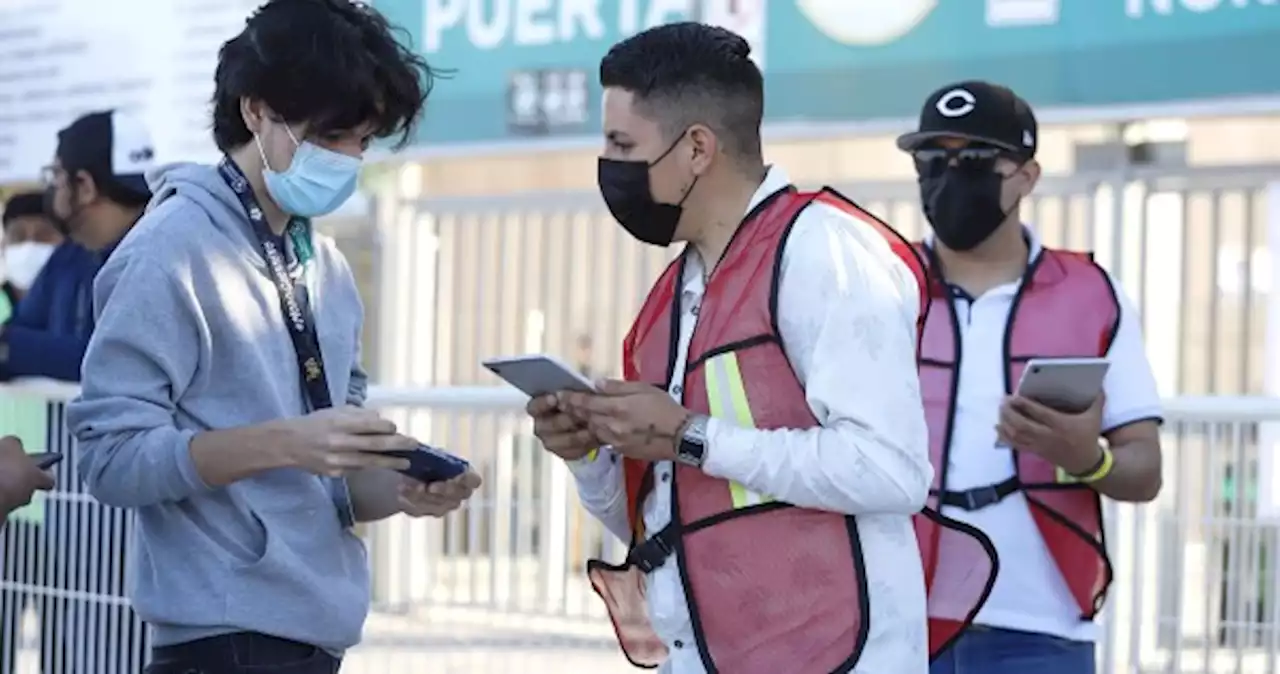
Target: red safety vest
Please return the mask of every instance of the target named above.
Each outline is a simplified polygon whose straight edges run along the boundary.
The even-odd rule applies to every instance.
[[[1086,254],[1045,249],[1030,264],[1016,293],[1004,335],[1004,389],[1011,393],[1027,361],[1033,358],[1105,356],[1118,328],[1120,311],[1117,296],[1107,274]],[[1101,607],[1113,574],[1106,552],[1099,492],[1074,480],[1061,469],[1030,452],[1015,452],[1016,476],[1006,482],[964,492],[946,492],[953,500],[968,501],[970,510],[991,505],[1013,491],[1024,490],[1033,519],[1081,611],[1082,619],[1091,620]],[[960,353],[960,336],[950,289],[941,276],[935,255],[927,247],[919,246],[931,269],[930,297],[921,339],[920,374],[929,430],[931,459],[936,470],[929,506],[937,508],[946,486]],[[969,560],[944,550],[931,561],[936,566],[964,568]],[[936,593],[948,593],[949,576],[936,576],[928,586],[931,605]]]
[[[594,559],[588,565],[589,578],[608,609],[622,650],[635,666],[657,668],[669,654],[647,620],[643,577],[676,550],[690,610],[699,654],[708,671],[732,674],[824,674],[850,671],[858,661],[867,636],[868,596],[856,518],[792,506],[678,463],[673,469],[673,524],[646,539],[640,510],[654,479],[649,463],[624,459],[628,511],[634,539],[626,563],[616,567]],[[876,228],[923,283],[924,265],[907,242],[893,230],[832,190],[804,194],[789,186],[766,199],[747,216],[709,278],[689,350],[683,386],[683,404],[691,411],[730,420],[745,427],[802,429],[818,426],[784,351],[777,331],[774,305],[782,252],[791,226],[802,210],[815,201],[833,206]],[[624,372],[627,380],[647,382],[668,391],[677,353],[680,287],[684,270],[682,255],[657,280],[624,342]]]

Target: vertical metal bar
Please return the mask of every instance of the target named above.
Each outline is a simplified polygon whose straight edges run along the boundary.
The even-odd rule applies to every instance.
[[[487,494],[481,493],[478,502],[474,497],[467,512],[467,530],[465,536],[467,552],[466,563],[470,576],[471,600],[474,606],[483,606],[489,603],[492,597],[484,597],[482,573],[485,567],[482,559],[484,552],[480,544],[486,515],[490,507]],[[479,433],[480,427],[478,414],[468,414],[467,425],[467,440],[474,439]],[[496,466],[489,462],[489,469],[485,477],[492,482]]]
[[[1069,242],[1063,247],[1079,250],[1088,250],[1082,245],[1078,245],[1076,242],[1082,235],[1078,227],[1074,227],[1070,215],[1070,206],[1072,198],[1077,195],[1067,192],[1060,196],[1057,201],[1057,216],[1064,233],[1064,241]]]
[[[1229,547],[1230,569],[1229,596],[1231,601],[1226,626],[1227,647],[1232,653],[1236,674],[1240,674],[1241,658],[1243,647],[1242,638],[1246,628],[1245,612],[1247,608],[1247,558],[1250,553],[1245,544],[1245,529],[1247,520],[1244,512],[1246,475],[1244,470],[1245,462],[1243,437],[1241,425],[1234,422],[1231,426],[1231,456],[1234,479],[1231,510],[1229,516]]]
[[[1138,224],[1138,268],[1136,293],[1139,301],[1144,307],[1147,303],[1148,273],[1149,271],[1147,261],[1148,255],[1150,212],[1154,195],[1151,184],[1144,184],[1142,197],[1143,201],[1142,207],[1138,209],[1140,220]],[[1149,330],[1150,311],[1141,311],[1143,332],[1145,333]]]
[[[1124,219],[1126,190],[1128,183],[1127,171],[1118,171],[1113,179],[1111,188],[1113,193],[1112,208],[1112,245],[1111,274],[1123,283],[1124,261],[1124,236],[1125,224]]]
[[[1220,424],[1210,423],[1208,427],[1210,431],[1209,443],[1204,455],[1205,464],[1203,489],[1206,524],[1204,536],[1206,551],[1206,580],[1209,580],[1204,597],[1203,618],[1203,661],[1206,671],[1212,670],[1210,666],[1216,654],[1216,638],[1215,631],[1221,621],[1213,616],[1213,607],[1222,605],[1226,598],[1220,596],[1214,602],[1214,595],[1225,586],[1227,579],[1223,566],[1222,543],[1222,504],[1219,498],[1217,485],[1221,484],[1221,462],[1215,451],[1221,444]]]
[[[1264,549],[1268,554],[1265,580],[1267,615],[1262,631],[1265,636],[1264,643],[1260,644],[1265,654],[1264,671],[1275,672],[1277,663],[1277,651],[1280,651],[1280,594],[1277,590],[1275,552],[1280,545],[1280,540],[1277,540],[1277,528],[1269,526],[1262,529],[1264,540]]]
[[[464,326],[461,317],[467,290],[461,268],[469,262],[478,267],[476,263],[464,257],[463,237],[466,231],[457,218],[449,220],[450,261],[448,279],[449,284],[448,295],[451,313],[449,320],[451,338],[446,350],[451,351],[465,340]],[[443,520],[447,538],[447,551],[442,560],[446,573],[445,578],[447,602],[453,604],[460,601],[459,595],[464,589],[464,582],[471,582],[469,577],[464,581],[463,572],[466,566],[465,534],[460,517],[456,515]],[[452,354],[441,348],[438,353],[438,372],[447,374],[447,379],[441,375],[439,383],[457,384],[457,373],[452,362]],[[456,446],[461,439],[459,431],[464,415],[460,413],[448,413],[443,416],[447,421],[450,445]],[[474,599],[474,587],[470,595]],[[468,510],[467,519],[472,519]]]
[[[396,227],[403,240],[397,242],[408,255],[397,256],[402,260],[398,275],[402,280],[396,285],[405,290],[397,300],[398,308],[405,315],[399,323],[407,333],[400,337],[405,340],[404,363],[398,370],[395,382],[410,385],[430,383],[418,379],[419,362],[433,358],[432,349],[413,348],[409,341],[412,335],[421,334],[423,326],[419,315],[424,306],[410,301],[414,289],[422,287],[425,275],[434,272],[436,264],[427,265],[418,257],[422,255],[421,241],[424,237],[421,227],[421,219],[407,209],[399,213],[396,219]]]
[[[495,607],[505,608],[510,606],[513,581],[513,559],[510,551],[513,517],[516,510],[513,491],[514,469],[512,462],[514,449],[503,435],[499,435],[493,450],[493,478],[487,485],[488,500],[491,504],[488,516],[490,549],[489,562],[489,594]]]
[[[1181,232],[1183,261],[1183,272],[1180,276],[1180,296],[1183,301],[1183,308],[1179,311],[1178,322],[1178,355],[1173,378],[1175,391],[1184,392],[1187,385],[1186,376],[1186,366],[1190,341],[1188,337],[1191,322],[1194,312],[1187,309],[1188,298],[1192,297],[1191,275],[1188,270],[1192,263],[1193,258],[1191,253],[1194,249],[1192,239],[1192,223],[1184,209],[1183,227]]]
[[[510,599],[512,564],[511,538],[512,530],[514,467],[512,463],[514,448],[503,435],[496,424],[489,424],[492,435],[485,431],[483,444],[493,452],[492,462],[495,478],[486,489],[491,505],[489,517],[490,535],[490,596],[496,606],[505,606]],[[508,266],[509,236],[519,236],[520,221],[527,211],[514,209],[506,212],[496,213],[486,228],[493,248],[492,255],[496,262],[491,271],[492,302],[496,311],[482,313],[489,314],[489,335],[481,333],[477,342],[487,348],[501,349],[514,331],[504,326],[504,318],[509,315],[510,285],[513,279],[518,278]],[[481,446],[473,446],[473,451],[482,451]]]
[[[1242,383],[1236,393],[1243,395],[1249,393],[1250,368],[1254,315],[1254,307],[1257,293],[1254,287],[1254,270],[1253,263],[1257,234],[1254,227],[1253,216],[1256,211],[1256,193],[1246,189],[1242,192],[1243,206],[1243,239],[1241,247],[1242,265],[1242,288],[1240,340],[1236,347],[1238,354],[1238,381]]]
[[[1206,386],[1205,393],[1213,394],[1219,392],[1216,359],[1219,345],[1220,303],[1219,293],[1212,291],[1209,295],[1208,328],[1206,351]],[[1219,253],[1223,250],[1221,221],[1222,207],[1222,196],[1220,191],[1214,189],[1212,193],[1210,227],[1210,238],[1214,251],[1210,258],[1209,282],[1216,284],[1219,277],[1220,258]]]
[[[1175,515],[1172,534],[1175,540],[1174,549],[1174,566],[1172,580],[1176,587],[1173,593],[1172,622],[1169,626],[1173,645],[1169,672],[1182,672],[1182,648],[1180,647],[1184,604],[1183,580],[1186,576],[1186,559],[1188,547],[1187,531],[1190,519],[1189,500],[1175,493],[1174,500]],[[1180,491],[1187,480],[1185,465],[1187,459],[1185,427],[1182,423],[1174,427],[1176,442],[1174,450],[1173,473],[1171,482],[1165,483],[1173,485],[1174,489]]]
[[[105,560],[105,574],[109,594],[120,599],[119,603],[107,607],[104,623],[100,630],[95,630],[95,634],[105,635],[104,644],[124,644],[120,658],[122,671],[131,671],[136,665],[131,662],[135,647],[131,639],[121,637],[129,635],[123,628],[128,615],[128,605],[125,600],[126,594],[123,581],[125,560],[128,554],[127,550],[129,538],[126,528],[132,512],[123,510],[110,513],[110,518],[118,533],[113,537],[115,544],[109,559]],[[104,655],[110,655],[108,650]]]

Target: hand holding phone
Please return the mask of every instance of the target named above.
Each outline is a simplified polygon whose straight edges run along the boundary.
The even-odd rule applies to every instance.
[[[1104,358],[1063,358],[1059,359],[1033,359],[1028,362],[1022,374],[1017,391],[1018,395],[1040,403],[1057,411],[1073,414],[1078,414],[1088,410],[1102,392],[1104,380],[1110,364]]]
[[[1088,472],[1099,460],[1098,438],[1100,434],[1102,410],[1099,402],[1108,365],[1103,358],[1073,358],[1069,359],[1032,359],[1026,365],[1015,396],[1005,400],[1000,409],[999,423],[996,428],[998,447],[1011,448],[1037,455],[1059,468],[1061,473],[1076,475]]]
[[[9,513],[31,501],[36,491],[50,490],[55,486],[54,477],[39,466],[40,461],[27,454],[20,440],[13,436],[0,437],[0,527]]]
[[[469,462],[457,456],[440,449],[423,444],[414,450],[401,450],[382,452],[387,455],[408,460],[410,465],[408,469],[396,471],[426,484],[447,481],[462,475],[470,468]]]
[[[407,480],[400,485],[399,494],[399,506],[401,512],[411,517],[442,517],[460,508],[478,490],[482,483],[482,479],[475,471],[467,470],[456,477],[445,481],[427,483]]]
[[[551,355],[529,355],[485,360],[482,365],[531,397],[526,410],[533,419],[535,435],[547,450],[567,461],[580,460],[601,445],[582,422],[574,419],[564,412],[550,395],[562,392],[598,393],[595,383]]]

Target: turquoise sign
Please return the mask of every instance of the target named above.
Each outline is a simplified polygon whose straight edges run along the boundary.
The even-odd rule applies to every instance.
[[[1009,85],[1038,107],[1101,107],[1225,98],[1280,96],[1280,0],[733,0],[374,0],[374,5],[410,34],[414,46],[434,66],[454,73],[437,83],[418,142],[434,145],[485,142],[598,133],[599,118],[598,61],[611,44],[646,27],[689,18],[727,26],[748,38],[766,75],[767,122],[848,121],[913,118],[927,93],[951,81],[980,77]]]

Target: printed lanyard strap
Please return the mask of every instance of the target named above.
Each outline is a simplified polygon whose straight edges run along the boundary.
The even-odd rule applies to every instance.
[[[284,237],[275,235],[271,230],[244,174],[228,157],[219,162],[219,172],[241,202],[257,236],[268,271],[278,292],[280,307],[293,344],[304,389],[314,410],[331,407],[333,403],[328,387],[326,372],[319,344],[311,302],[299,302],[296,285],[288,272]]]

